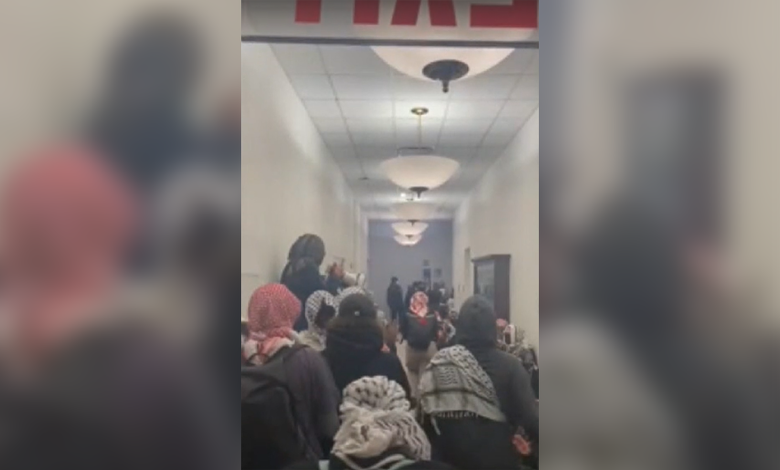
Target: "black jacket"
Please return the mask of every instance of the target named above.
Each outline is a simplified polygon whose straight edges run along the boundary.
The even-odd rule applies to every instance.
[[[365,331],[339,330],[340,331],[328,330],[325,350],[322,353],[330,367],[338,389],[341,393],[353,381],[366,376],[383,376],[400,384],[410,398],[411,396],[409,382],[399,358],[393,354],[381,352],[384,342],[382,335],[376,336]]]
[[[387,304],[391,311],[391,312],[396,313],[401,312],[405,310],[404,303],[404,299],[403,292],[401,286],[397,282],[391,283],[387,290]]]
[[[306,262],[301,266],[293,266],[293,262],[289,262],[283,272],[281,279],[281,283],[287,287],[298,299],[301,303],[301,310],[300,315],[293,328],[298,332],[308,330],[308,322],[305,317],[304,310],[305,303],[309,296],[316,291],[325,289],[325,282],[320,274],[319,269],[313,262]]]

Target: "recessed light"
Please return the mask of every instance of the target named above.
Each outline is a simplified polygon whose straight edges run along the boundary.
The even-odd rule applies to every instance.
[[[415,107],[411,109],[412,113],[417,116],[422,116],[428,114],[429,110],[428,108],[422,107]]]

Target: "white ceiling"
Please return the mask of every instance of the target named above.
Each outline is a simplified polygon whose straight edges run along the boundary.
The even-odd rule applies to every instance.
[[[488,168],[502,153],[538,106],[538,50],[516,50],[504,61],[484,74],[451,85],[449,94],[442,93],[440,84],[418,80],[399,73],[379,59],[368,46],[273,45],[274,52],[366,213],[372,218],[388,217],[390,205],[401,200],[401,190],[384,177],[379,168],[381,162],[396,155],[397,148],[418,145],[418,120],[410,113],[411,108],[422,105],[431,111],[422,121],[422,145],[435,147],[437,154],[458,160],[461,164],[459,171],[447,184],[423,195],[423,199],[439,204],[441,216],[448,217],[475,186]]]

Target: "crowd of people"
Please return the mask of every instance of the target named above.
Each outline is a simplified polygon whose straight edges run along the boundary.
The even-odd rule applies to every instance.
[[[476,296],[467,299],[457,313],[448,307],[442,287],[412,283],[405,296],[396,277],[386,292],[390,315],[382,313],[371,293],[348,282],[338,266],[327,267],[324,277],[319,272],[325,258],[325,244],[316,234],[300,236],[291,249],[280,282],[260,286],[251,296],[242,348],[242,468],[247,469],[461,469],[538,468],[539,438],[538,409],[538,366],[522,354],[530,348],[505,342],[507,327],[498,322],[489,300]]]

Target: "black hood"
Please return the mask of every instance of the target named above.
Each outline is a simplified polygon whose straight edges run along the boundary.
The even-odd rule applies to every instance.
[[[486,298],[479,296],[472,296],[464,302],[460,310],[457,325],[457,333],[458,343],[468,347],[486,347],[495,346],[496,342],[496,318],[493,308],[490,303]]]
[[[348,362],[364,362],[369,360],[381,353],[384,342],[380,329],[379,334],[373,330],[350,328],[349,329],[335,328],[330,327],[327,333],[325,355],[333,358],[337,357],[341,360]]]

